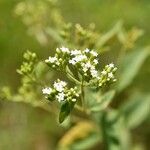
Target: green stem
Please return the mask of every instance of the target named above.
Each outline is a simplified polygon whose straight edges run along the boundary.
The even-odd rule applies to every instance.
[[[70,79],[71,79],[77,84],[81,85],[81,82],[76,79],[73,77],[72,72],[71,74],[69,68],[67,68],[66,71],[67,74]]]
[[[84,97],[85,97],[84,88],[84,81],[82,76],[81,89],[81,106],[82,104],[84,110],[85,106],[85,102]]]

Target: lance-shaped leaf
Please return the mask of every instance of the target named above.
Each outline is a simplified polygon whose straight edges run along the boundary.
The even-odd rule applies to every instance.
[[[98,98],[96,99],[94,105],[89,109],[94,112],[100,111],[104,109],[109,105],[113,98],[115,94],[115,92],[116,91],[112,90],[107,92],[103,95],[98,94],[100,95],[96,97]]]
[[[149,56],[150,52],[150,47],[145,47],[147,48],[142,48],[138,50],[136,50],[127,55],[124,59],[120,69],[119,81],[117,82],[118,84],[116,85],[118,93],[119,92],[120,92],[126,88],[126,87],[130,85],[134,78],[137,74],[142,65],[147,57]]]
[[[74,106],[75,102],[70,101],[66,101],[62,103],[59,115],[59,123],[62,123],[68,116],[72,110]]]
[[[150,114],[150,95],[141,95],[137,94],[139,95],[133,95],[135,96],[131,97],[131,100],[130,100],[125,104],[122,105],[121,110],[121,111],[125,117],[126,123],[128,127],[132,129],[133,128],[137,127],[139,125],[145,120],[147,119]]]
[[[100,118],[101,122],[100,124],[103,132],[103,137],[104,147],[109,150],[125,150],[129,149],[130,142],[129,141],[130,138],[129,133],[125,125],[124,121],[124,117],[119,115],[119,113],[117,111],[113,110],[109,110],[102,113],[102,117]]]

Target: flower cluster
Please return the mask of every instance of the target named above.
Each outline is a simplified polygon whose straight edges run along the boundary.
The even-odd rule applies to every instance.
[[[54,88],[48,87],[46,87],[42,89],[43,94],[44,94],[47,99],[53,101],[53,100],[57,100],[59,102],[65,101],[69,101],[76,102],[79,97],[79,93],[77,93],[77,89],[76,87],[68,89],[67,87],[67,83],[63,81],[60,81],[58,78],[58,80],[54,82],[53,87]]]
[[[104,71],[101,71],[100,76],[98,83],[99,87],[101,87],[106,84],[111,82],[115,82],[116,80],[114,76],[114,72],[115,73],[117,69],[112,62],[111,64],[104,66],[106,67],[102,70]]]
[[[33,71],[34,67],[35,63],[36,65],[37,59],[37,55],[36,54],[29,51],[28,50],[25,54],[24,52],[23,58],[24,56],[24,61],[20,68],[21,69],[17,69],[17,72],[22,75],[26,75],[31,73]]]
[[[64,66],[66,66],[69,59],[70,52],[68,48],[62,47],[61,48],[57,48],[56,51],[56,53],[54,57],[50,57],[44,61],[49,65],[49,66],[55,69],[60,70],[64,68]]]
[[[101,73],[98,72],[99,62],[98,57],[98,53],[95,51],[87,48],[84,50],[80,50],[74,49],[76,50],[71,50],[68,48],[62,47],[56,49],[56,53],[54,57],[50,57],[44,61],[49,65],[49,66],[58,70],[62,70],[66,71],[66,68],[69,69],[69,70],[73,76],[78,76],[78,80],[81,81],[81,80],[88,83],[90,82],[92,83],[93,81],[99,84],[97,84],[100,88],[103,84],[104,85],[109,82],[113,82],[117,80],[114,77],[114,73],[116,72],[117,68],[112,64],[105,66],[105,67]],[[76,71],[76,75],[74,75],[74,71],[71,70],[75,70]]]
[[[97,52],[96,52],[92,50],[86,49],[82,51],[80,50],[71,50],[70,55],[69,65],[71,65],[76,69],[77,69],[79,73],[85,81],[89,82],[90,80],[94,78],[98,78],[98,73],[97,69],[98,65],[98,60],[97,56],[98,56]]]

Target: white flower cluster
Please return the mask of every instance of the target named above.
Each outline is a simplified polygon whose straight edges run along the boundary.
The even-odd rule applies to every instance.
[[[106,84],[111,82],[115,82],[116,80],[114,76],[114,72],[115,73],[117,69],[114,65],[113,63],[110,64],[105,66],[105,69],[104,67],[103,72],[102,70],[100,76],[99,81],[99,85],[100,87]]]
[[[94,78],[98,78],[98,71],[96,69],[98,64],[98,60],[97,56],[98,56],[97,52],[96,52],[92,50],[86,49],[82,51],[80,50],[71,50],[71,54],[69,62],[69,64],[73,65],[77,70],[78,68],[78,71],[87,82],[90,82],[88,81]]]
[[[56,53],[54,57],[49,57],[49,58],[45,60],[45,64],[46,63],[51,67],[56,69],[59,70],[65,67],[63,66],[66,66],[69,58],[70,52],[71,51],[67,48],[63,47],[59,48],[57,48],[56,51]]]
[[[88,82],[90,79],[91,78],[97,78],[98,76],[98,71],[96,69],[98,63],[98,59],[97,56],[98,56],[97,52],[96,52],[92,50],[86,49],[82,51],[80,50],[69,50],[68,48],[62,47],[63,48],[58,48],[56,49],[56,53],[54,57],[50,57],[44,61],[53,68],[59,69],[62,68],[66,67],[68,64],[68,66],[72,65],[73,66],[77,69],[78,69],[80,74],[84,77],[85,77]]]
[[[63,81],[60,81],[58,78],[58,80],[54,82],[53,87],[54,88],[49,87],[43,88],[42,91],[46,98],[49,100],[54,101],[52,100],[57,100],[58,102],[67,101],[65,100],[69,101],[76,102],[79,96],[80,95],[76,92],[77,88],[75,87],[76,88],[72,88],[68,89],[67,87],[67,83]]]
[[[110,64],[105,67],[103,71],[99,74],[98,71],[98,63],[99,65],[98,57],[98,53],[95,51],[87,48],[84,50],[76,50],[78,49],[73,50],[67,49],[69,48],[61,47],[63,48],[58,48],[56,49],[56,53],[54,57],[50,57],[44,61],[51,67],[59,70],[63,69],[66,70],[66,67],[74,69],[81,78],[82,76],[82,80],[86,81],[87,82],[93,81],[93,80],[99,83],[98,86],[100,86],[100,87],[106,83],[111,82],[117,80],[114,78],[114,74],[116,70],[116,67],[114,67],[114,64]]]

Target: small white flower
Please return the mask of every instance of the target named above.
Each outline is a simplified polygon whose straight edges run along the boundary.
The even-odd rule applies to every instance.
[[[44,94],[48,95],[52,93],[52,89],[49,87],[44,88],[42,90],[43,94]]]
[[[67,84],[67,83],[63,81],[60,81],[60,83],[64,88]]]
[[[100,80],[100,77],[99,76],[95,77],[98,79],[96,80]]]
[[[81,53],[81,51],[79,50],[72,50],[71,53],[71,55],[80,55]]]
[[[86,68],[91,68],[92,66],[90,62],[87,62],[85,65]]]
[[[63,91],[65,86],[66,86],[66,82],[62,81],[58,82],[54,82],[54,87],[58,92],[62,92]]]
[[[60,63],[59,60],[58,62],[57,60],[56,65],[58,65],[59,67]]]
[[[112,63],[108,65],[110,68],[114,68],[114,64]]]
[[[98,76],[98,74],[97,70],[90,70],[92,77],[94,77],[94,78]]]
[[[60,94],[59,92],[57,96],[56,94],[56,97],[59,102],[64,101],[65,94],[62,92]]]
[[[65,53],[70,53],[69,49],[65,47],[61,47],[60,50]]]
[[[47,63],[49,63],[47,62],[53,63],[57,61],[57,58],[55,57],[50,57],[44,61]]]
[[[93,60],[94,64],[98,64],[98,60],[96,59]]]
[[[83,51],[87,53],[91,51],[87,48]]]
[[[107,73],[104,69],[101,73],[102,75],[106,75]]]
[[[76,63],[76,61],[72,59],[68,61],[70,62],[69,63],[73,65],[77,64]]]
[[[92,50],[93,51],[90,51],[91,54],[96,57],[98,56],[98,53]]]
[[[114,76],[112,72],[111,72],[109,73],[108,74],[109,79],[110,78],[114,78]]]
[[[86,72],[89,70],[85,67],[83,67],[83,71]]]
[[[84,72],[87,72],[89,68],[93,67],[92,66],[90,62],[86,62],[88,63],[83,63],[80,65],[84,68],[82,68]],[[94,67],[94,69],[95,69],[95,68]]]
[[[86,55],[78,55],[74,57],[73,60],[76,60],[74,61],[79,62],[88,58],[87,57]]]
[[[91,65],[90,69],[93,70],[95,70],[95,66]]]

